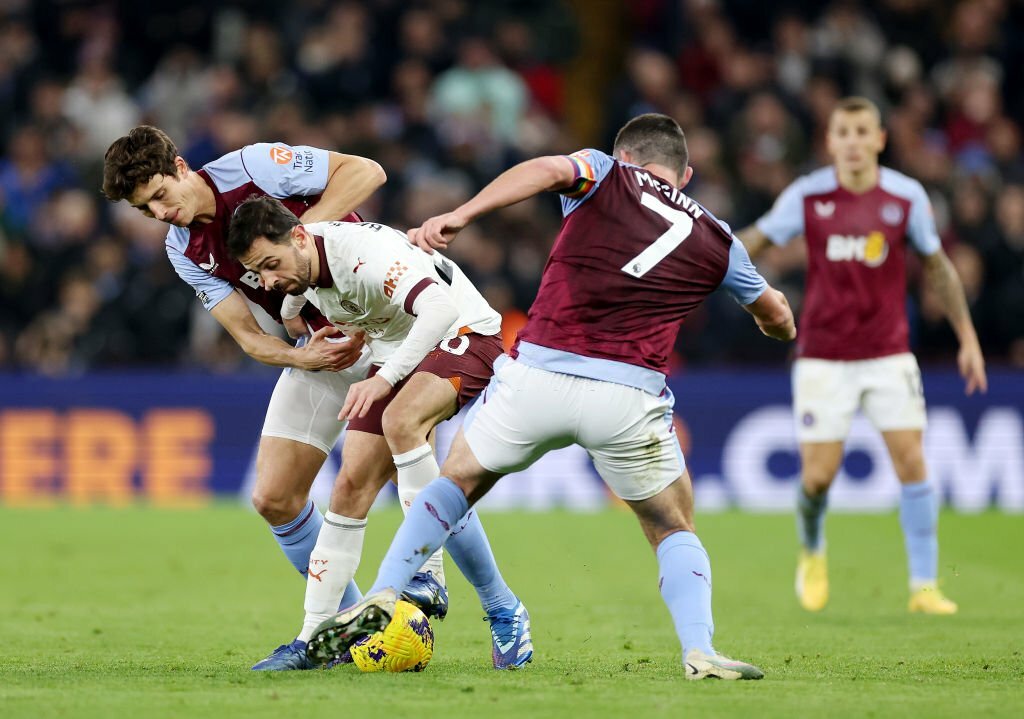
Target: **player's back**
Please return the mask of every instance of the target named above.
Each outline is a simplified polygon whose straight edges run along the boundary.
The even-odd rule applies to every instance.
[[[519,341],[594,358],[612,360],[667,373],[669,356],[680,324],[708,295],[720,286],[728,271],[733,238],[729,230],[687,195],[642,168],[617,161],[598,151],[586,150],[569,157],[603,178],[580,199],[562,199],[566,216],[543,273],[541,286],[530,310],[528,322],[519,335]]]

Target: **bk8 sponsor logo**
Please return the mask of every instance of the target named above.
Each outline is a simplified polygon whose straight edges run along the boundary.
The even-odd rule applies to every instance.
[[[870,267],[880,266],[886,260],[888,253],[888,246],[884,234],[879,231],[872,231],[866,236],[832,234],[827,237],[826,254],[827,259],[834,262],[853,261],[860,262]]]

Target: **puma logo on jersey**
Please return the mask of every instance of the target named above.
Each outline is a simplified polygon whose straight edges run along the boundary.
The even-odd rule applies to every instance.
[[[888,254],[888,245],[882,232],[878,231],[872,231],[866,236],[840,235],[831,235],[827,237],[826,258],[830,261],[836,262],[853,261],[860,262],[870,267],[880,266],[886,259]]]
[[[835,203],[832,201],[821,202],[823,201],[815,201],[814,204],[815,213],[822,218],[830,218],[834,215],[835,209]]]
[[[361,258],[357,258],[357,263],[353,269],[352,271],[353,273],[357,273],[360,267],[367,263],[364,262],[366,261],[362,261]]]
[[[324,574],[327,570],[326,568],[323,569],[318,573],[313,572],[312,568],[308,568],[308,576],[312,578],[317,580],[319,582],[323,582],[322,578]]]
[[[212,274],[218,269],[219,265],[216,261],[213,254],[211,252],[209,259],[209,263],[204,263],[200,262],[199,267],[208,273]]]

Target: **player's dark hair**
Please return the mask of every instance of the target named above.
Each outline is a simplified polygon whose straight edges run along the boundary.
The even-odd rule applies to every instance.
[[[842,98],[838,101],[833,111],[833,114],[837,112],[852,112],[867,111],[873,113],[879,120],[881,124],[881,113],[878,106],[874,102],[867,98],[859,96],[850,96]]]
[[[105,153],[104,160],[102,192],[110,201],[118,201],[130,197],[140,185],[147,184],[155,175],[176,175],[175,159],[179,155],[176,146],[167,134],[155,127],[144,125],[134,128],[126,135],[113,142]]]
[[[671,169],[682,175],[688,164],[688,150],[684,133],[678,123],[666,114],[648,113],[633,118],[620,129],[615,139],[613,153],[621,151],[629,152],[634,163],[641,165],[656,163]]]
[[[290,231],[300,223],[299,218],[278,200],[268,196],[253,196],[241,203],[233,214],[228,234],[227,245],[229,253],[233,258],[237,259],[247,254],[253,243],[262,236],[274,244],[286,244],[290,242]]]

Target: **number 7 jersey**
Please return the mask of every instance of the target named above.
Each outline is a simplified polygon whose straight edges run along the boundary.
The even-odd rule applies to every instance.
[[[734,238],[729,228],[683,192],[644,169],[591,149],[568,155],[576,168],[576,185],[562,193],[563,224],[545,266],[540,287],[512,356],[553,350],[630,365],[661,375],[661,386],[680,323],[713,291],[724,285],[742,305],[755,301],[768,286],[754,269],[742,244]],[[642,380],[621,382],[656,390],[657,378],[654,387]],[[548,352],[544,366],[558,370]],[[619,368],[606,366],[612,382]]]

